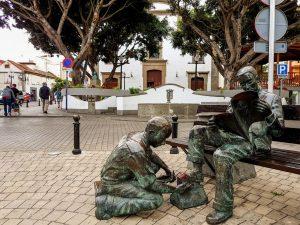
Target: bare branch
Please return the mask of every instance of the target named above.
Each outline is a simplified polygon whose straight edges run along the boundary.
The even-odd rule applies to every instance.
[[[35,11],[31,8],[24,5],[19,2],[20,1],[11,0],[11,2],[15,4],[16,5],[17,5],[24,10],[25,10],[35,13]]]
[[[70,0],[67,4],[66,6],[61,0],[55,0],[59,3],[57,4],[60,4],[62,9],[63,9],[62,11],[62,15],[60,20],[59,25],[57,29],[57,34],[60,35],[61,35],[62,30],[66,20],[68,16],[68,13],[73,1],[71,0]]]
[[[249,65],[254,66],[259,62],[265,58],[265,56],[266,58],[268,54],[259,54],[257,57],[250,61]]]

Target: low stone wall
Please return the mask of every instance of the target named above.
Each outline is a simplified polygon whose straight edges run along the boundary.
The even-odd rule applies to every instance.
[[[159,116],[170,115],[177,114],[179,118],[192,119],[196,118],[197,109],[199,104],[182,104],[167,103],[163,104],[139,104],[138,107],[138,117],[143,118],[150,118],[154,116]]]

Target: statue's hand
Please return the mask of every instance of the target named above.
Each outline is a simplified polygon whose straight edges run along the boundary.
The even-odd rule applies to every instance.
[[[265,101],[258,99],[260,100],[258,100],[254,102],[254,106],[257,112],[261,113],[264,117],[266,117],[270,116],[272,112],[270,107]]]
[[[176,177],[174,171],[173,172],[169,171],[168,173],[166,170],[166,175],[163,175],[157,178],[158,180],[164,183],[171,183],[175,181],[176,179]]]
[[[177,186],[175,192],[178,193],[182,194],[183,193],[188,190],[191,186],[191,184],[186,182],[183,183]]]
[[[213,115],[208,121],[207,125],[210,126],[216,126],[216,123],[215,118]]]

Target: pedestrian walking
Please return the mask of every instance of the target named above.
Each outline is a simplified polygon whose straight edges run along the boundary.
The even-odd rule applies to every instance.
[[[22,91],[19,91],[18,100],[19,106],[22,106],[24,101],[24,96]]]
[[[47,114],[48,112],[47,113],[49,105],[50,88],[48,87],[46,82],[44,82],[42,87],[40,88],[39,93],[39,97],[40,97],[42,101],[42,105],[43,113]]]
[[[16,84],[12,84],[11,90],[13,91],[15,98],[16,99],[18,99],[19,91],[16,86]]]
[[[2,98],[4,107],[4,115],[5,117],[10,116],[11,116],[12,104],[14,101],[15,103],[15,98],[14,93],[10,87],[9,86],[5,86],[7,87],[3,90],[2,94]]]
[[[61,106],[62,98],[62,94],[60,89],[58,89],[55,93],[56,101],[57,99],[58,108],[62,107]]]

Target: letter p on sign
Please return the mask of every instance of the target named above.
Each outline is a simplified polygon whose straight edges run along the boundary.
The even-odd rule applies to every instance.
[[[281,77],[287,77],[288,73],[288,65],[286,64],[278,64],[277,67],[277,75]]]

